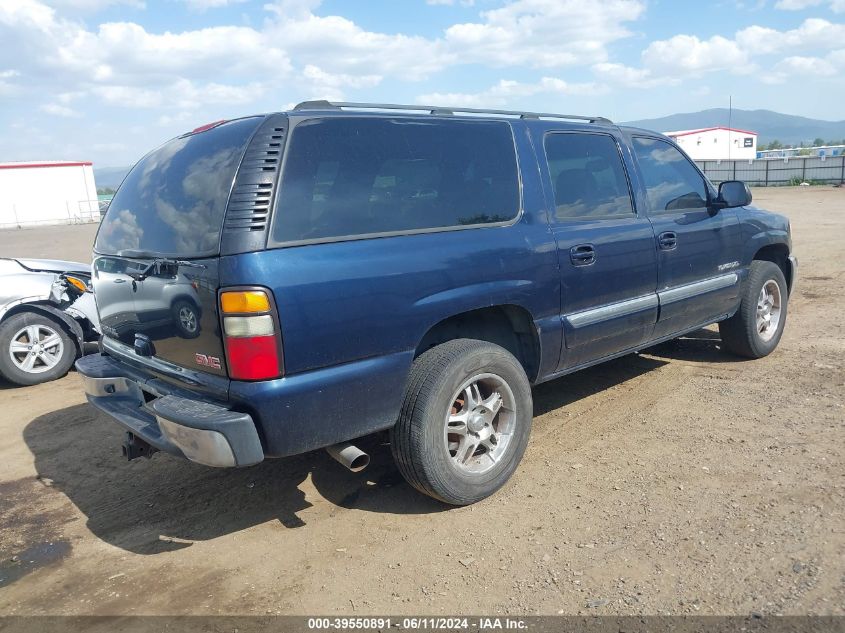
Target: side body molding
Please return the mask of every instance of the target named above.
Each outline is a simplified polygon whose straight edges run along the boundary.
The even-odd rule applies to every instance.
[[[657,293],[661,305],[665,305],[684,300],[713,291],[719,290],[733,286],[738,282],[738,276],[735,272],[715,277],[659,291]]]
[[[721,316],[723,301],[717,300],[723,292],[738,298],[740,276],[733,272],[706,279],[661,290],[633,298],[563,315],[563,320],[566,330],[570,333],[567,347],[585,342],[580,333],[605,323],[614,322],[612,330],[623,326],[627,319],[649,318],[647,315],[653,314],[652,324],[658,323],[657,330],[646,340],[664,335],[662,323],[669,321],[673,321],[695,308],[696,312],[708,312],[706,306],[711,304],[712,314],[704,316]],[[680,331],[674,322],[671,326]]]

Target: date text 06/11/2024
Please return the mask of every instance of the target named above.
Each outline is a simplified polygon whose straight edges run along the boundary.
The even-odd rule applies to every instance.
[[[529,627],[524,620],[517,618],[483,617],[476,618],[456,617],[406,617],[401,620],[383,617],[343,617],[339,618],[309,618],[307,624],[309,630],[388,630],[392,628],[408,630],[461,630],[473,628],[479,630],[524,630]]]

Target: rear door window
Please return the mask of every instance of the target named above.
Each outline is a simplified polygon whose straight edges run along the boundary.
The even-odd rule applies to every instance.
[[[519,210],[519,182],[514,143],[510,125],[503,121],[451,121],[431,119],[422,120],[401,118],[335,117],[302,121],[293,130],[286,153],[279,198],[274,216],[272,236],[277,243],[341,238],[513,221]]]
[[[225,209],[236,171],[249,139],[261,121],[262,117],[252,117],[223,124],[206,131],[173,139],[144,157],[129,173],[115,195],[102,222],[95,243],[96,253],[113,255],[142,251],[158,255],[176,257],[199,257],[217,254]]]
[[[559,221],[604,219],[633,217],[634,211],[627,179],[619,149],[614,138],[606,134],[580,133],[553,133],[546,136],[545,149],[555,197],[555,219]]]

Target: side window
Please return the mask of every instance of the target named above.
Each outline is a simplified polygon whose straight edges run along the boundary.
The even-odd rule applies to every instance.
[[[659,213],[706,209],[707,203],[707,192],[703,178],[684,155],[675,147],[662,140],[643,137],[634,137],[633,143],[652,211]]]
[[[274,242],[284,242],[463,226],[510,221],[519,213],[519,178],[512,132],[508,123],[500,121],[453,121],[430,119],[351,117],[333,117],[303,121],[294,128],[288,147],[272,232]]]
[[[555,196],[555,216],[558,221],[621,218],[632,217],[634,212],[627,180],[616,142],[611,136],[603,134],[577,133],[554,133],[546,136],[545,149]]]

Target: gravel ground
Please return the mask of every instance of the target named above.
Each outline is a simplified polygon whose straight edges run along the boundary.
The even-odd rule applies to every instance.
[[[376,439],[370,442],[374,464],[360,475],[348,473],[321,452],[233,471],[214,470],[157,454],[152,460],[121,461],[119,428],[85,404],[77,374],[33,388],[0,387],[0,614],[482,614],[845,614],[845,465],[845,331],[840,314],[845,292],[845,188],[755,189],[756,204],[789,214],[801,267],[780,349],[761,361],[744,361],[722,353],[715,328],[535,388],[535,427],[526,456],[512,482],[497,495],[472,507],[451,510],[412,491],[393,468],[388,449]],[[0,232],[0,254],[87,259],[95,227],[71,226]]]

